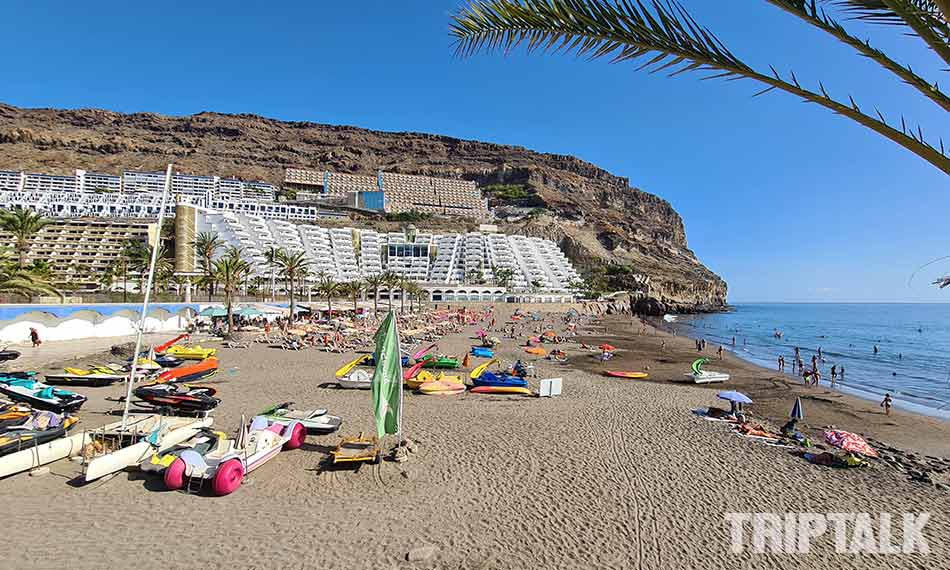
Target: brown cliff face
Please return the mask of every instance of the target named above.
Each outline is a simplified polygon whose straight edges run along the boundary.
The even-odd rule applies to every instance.
[[[0,104],[0,168],[66,174],[77,168],[116,174],[125,169],[161,170],[171,160],[178,171],[265,180],[280,184],[286,167],[300,167],[370,175],[380,170],[476,180],[480,185],[515,185],[530,194],[527,200],[502,197],[491,202],[514,214],[501,223],[505,231],[549,238],[558,242],[582,271],[610,266],[610,283],[639,292],[640,308],[646,312],[714,310],[725,306],[726,282],[703,266],[688,247],[682,220],[667,201],[629,186],[628,182],[576,157],[537,153],[524,148],[462,140],[431,134],[378,132],[352,127],[277,121],[256,116],[203,113],[187,117],[169,117],[148,113],[124,114],[100,110],[23,109]]]

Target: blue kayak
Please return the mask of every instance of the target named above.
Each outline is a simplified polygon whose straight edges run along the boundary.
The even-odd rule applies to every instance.
[[[494,353],[492,349],[484,347],[472,347],[471,352],[473,356],[485,358],[494,358]]]

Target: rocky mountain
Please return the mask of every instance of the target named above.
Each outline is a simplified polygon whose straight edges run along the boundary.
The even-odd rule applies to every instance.
[[[300,167],[370,175],[380,170],[475,180],[489,190],[496,213],[502,214],[505,231],[557,240],[577,266],[605,284],[634,291],[643,312],[714,310],[724,307],[727,289],[725,281],[702,265],[688,246],[682,220],[667,201],[630,186],[629,181],[572,156],[537,153],[520,147],[485,143],[429,134],[379,132],[354,127],[278,121],[253,115],[227,115],[207,112],[185,117],[170,117],[148,113],[124,114],[101,110],[24,109],[0,104],[0,168],[66,174],[79,167],[91,171],[118,173],[125,169],[163,169],[170,160],[180,172],[258,179],[280,184],[286,167]]]

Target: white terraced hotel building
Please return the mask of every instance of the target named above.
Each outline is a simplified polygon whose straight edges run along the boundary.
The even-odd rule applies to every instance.
[[[245,258],[252,263],[255,276],[269,279],[270,271],[263,254],[270,246],[303,253],[312,266],[307,282],[312,286],[324,275],[341,282],[351,281],[390,271],[423,284],[433,300],[501,300],[512,291],[548,296],[547,300],[564,300],[569,298],[569,284],[578,278],[577,272],[555,243],[549,240],[497,233],[435,234],[414,230],[386,233],[354,228],[331,228],[191,207],[179,208],[178,223],[180,235],[177,244],[192,244],[194,235],[203,232],[216,233],[226,245],[242,248]],[[175,268],[182,272],[196,272],[196,255],[192,247],[188,252],[175,252],[182,261]],[[512,272],[508,284],[499,285],[492,269],[505,268]]]

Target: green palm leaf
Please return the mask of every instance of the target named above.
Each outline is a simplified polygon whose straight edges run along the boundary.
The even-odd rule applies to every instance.
[[[728,49],[710,30],[698,24],[678,2],[653,0],[649,9],[640,0],[620,0],[613,2],[602,0],[476,0],[452,18],[451,30],[459,56],[468,56],[480,51],[510,50],[525,44],[529,52],[538,51],[572,52],[593,59],[609,57],[612,62],[641,62],[639,70],[666,71],[672,76],[687,72],[705,72],[707,78],[752,79],[767,86],[758,95],[780,89],[847,117],[895,142],[923,158],[944,172],[950,174],[950,159],[945,155],[942,141],[938,150],[924,139],[922,129],[908,129],[902,117],[900,129],[890,126],[879,112],[876,117],[863,113],[852,97],[847,104],[833,99],[819,82],[819,92],[804,89],[792,72],[787,80],[771,67],[771,75],[756,71]]]
[[[873,23],[908,27],[931,47],[946,63],[950,65],[950,26],[947,19],[950,14],[950,0],[824,0],[837,6],[844,12],[852,15],[857,19]]]

